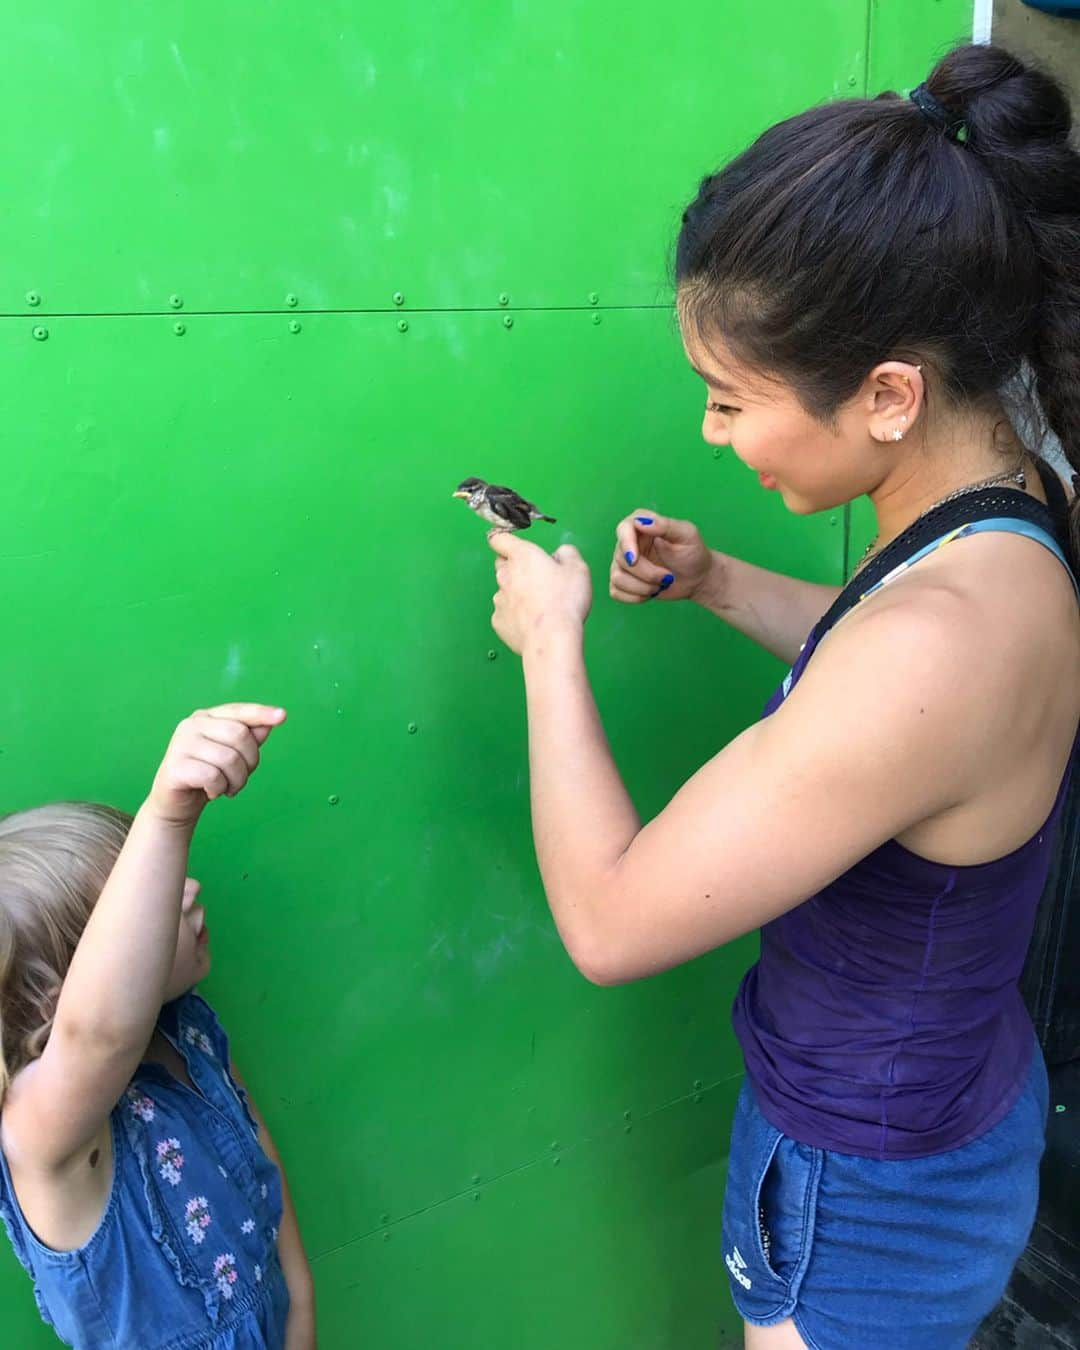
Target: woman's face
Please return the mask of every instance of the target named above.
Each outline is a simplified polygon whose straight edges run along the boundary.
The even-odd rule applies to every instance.
[[[742,368],[719,341],[705,343],[683,333],[687,359],[706,384],[706,407],[702,430],[706,443],[727,447],[758,476],[762,488],[780,493],[788,510],[801,515],[833,508],[872,490],[886,474],[891,458],[888,449],[893,424],[905,432],[910,423],[902,412],[904,387],[896,399],[890,398],[888,382],[882,391],[874,387],[875,370],[852,399],[838,410],[834,426],[824,425],[807,412],[788,385]]]

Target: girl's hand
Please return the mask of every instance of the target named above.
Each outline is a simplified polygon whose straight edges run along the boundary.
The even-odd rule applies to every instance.
[[[617,543],[610,571],[609,590],[612,598],[624,603],[637,604],[655,597],[671,599],[696,598],[718,559],[705,543],[697,527],[690,522],[664,517],[649,509],[642,509],[621,520],[616,529]]]
[[[209,801],[223,795],[234,796],[241,791],[259,764],[260,748],[274,727],[285,721],[286,713],[281,708],[249,703],[233,703],[195,712],[178,725],[155,778],[146,806],[165,823],[192,827]]]
[[[493,532],[489,537],[490,546],[499,555],[495,564],[495,573],[499,588],[494,598],[493,629],[515,653],[520,654],[531,639],[555,629],[580,632],[589,613],[592,597],[591,579],[587,565],[576,548],[565,544],[550,555],[537,545],[522,540],[507,532]]]

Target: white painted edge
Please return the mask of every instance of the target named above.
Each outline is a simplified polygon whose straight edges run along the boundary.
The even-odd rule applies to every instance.
[[[974,0],[973,33],[973,42],[977,44],[986,44],[991,41],[993,12],[993,0]]]

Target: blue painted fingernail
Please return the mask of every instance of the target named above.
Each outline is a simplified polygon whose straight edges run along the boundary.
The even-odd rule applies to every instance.
[[[642,516],[638,516],[636,519],[638,523],[645,525],[650,525],[654,523],[654,519],[652,517]]]
[[[627,563],[631,565],[635,564],[635,554],[631,551],[626,551],[624,555]]]
[[[661,582],[661,588],[666,589],[675,583],[676,577],[672,574],[668,573],[663,578]]]

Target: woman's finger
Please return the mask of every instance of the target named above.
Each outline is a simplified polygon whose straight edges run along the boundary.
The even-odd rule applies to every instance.
[[[646,538],[664,539],[673,544],[688,543],[697,535],[697,527],[691,522],[662,515],[646,507],[633,513],[628,519],[633,522],[635,529],[642,541]]]
[[[632,575],[639,578],[653,590],[659,587],[666,588],[674,584],[675,578],[674,574],[667,568],[643,557],[633,569],[625,569],[628,575]],[[621,566],[620,561],[616,560],[616,566]]]
[[[658,583],[651,583],[625,570],[616,561],[611,568],[609,578],[609,590],[614,598],[632,597],[637,598],[645,598],[651,595],[656,589]]]
[[[640,546],[637,532],[632,517],[627,517],[620,521],[616,528],[616,558],[628,567],[633,567],[638,564],[640,557]]]

